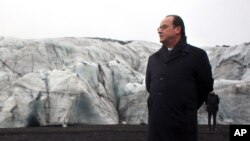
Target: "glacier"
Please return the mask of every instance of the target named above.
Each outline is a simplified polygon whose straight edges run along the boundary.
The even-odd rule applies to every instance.
[[[101,38],[76,38],[72,37],[39,39],[20,39],[9,37],[0,37],[0,128],[5,128],[38,126],[61,125],[65,127],[72,124],[147,124],[147,100],[148,94],[145,88],[145,74],[148,56],[160,48],[160,44],[144,41],[123,41]],[[250,93],[250,52],[248,43],[229,47],[220,46],[205,48],[209,56],[215,81],[214,85],[215,91],[221,98],[220,109],[218,115],[218,120],[219,124],[241,124],[250,123],[249,117],[250,115],[249,105]],[[204,104],[198,112],[199,123],[202,124],[207,122],[205,107]]]

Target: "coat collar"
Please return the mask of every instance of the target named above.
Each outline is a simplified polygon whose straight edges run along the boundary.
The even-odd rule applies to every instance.
[[[168,55],[167,51],[168,53],[168,51],[165,46],[162,46],[160,50],[158,52],[159,55],[162,61],[163,59],[164,63],[168,63],[180,57],[184,57],[188,55],[189,53],[189,49],[188,45],[186,41],[186,37],[184,38],[182,38],[176,45],[172,50],[170,54]]]

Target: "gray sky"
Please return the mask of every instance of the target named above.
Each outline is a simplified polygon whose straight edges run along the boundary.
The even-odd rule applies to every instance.
[[[160,21],[168,14],[178,14],[183,18],[186,26],[186,31],[189,43],[198,46],[233,45],[240,44],[246,42],[250,42],[250,10],[248,10],[250,6],[250,0],[0,0],[0,36],[8,36],[26,39],[60,37],[96,37],[111,38],[121,40],[144,40],[159,43],[158,35],[156,29],[159,25]]]

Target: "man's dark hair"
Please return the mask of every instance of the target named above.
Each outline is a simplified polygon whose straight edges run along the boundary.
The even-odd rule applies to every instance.
[[[181,17],[177,15],[168,15],[165,17],[173,17],[173,24],[176,28],[176,26],[180,26],[181,28],[181,33],[182,37],[186,37],[185,30],[185,26],[183,21]]]

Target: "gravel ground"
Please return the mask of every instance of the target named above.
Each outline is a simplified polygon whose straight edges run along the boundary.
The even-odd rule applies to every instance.
[[[78,126],[71,126],[64,128],[59,126],[47,127],[41,127],[19,128],[4,128],[0,129],[0,141],[146,141],[146,125],[80,125]],[[198,141],[229,141],[229,126],[223,125],[219,125],[217,132],[213,133],[208,132],[206,125],[198,125]]]

